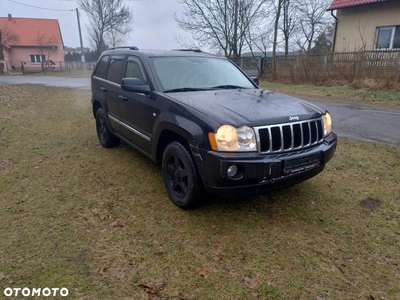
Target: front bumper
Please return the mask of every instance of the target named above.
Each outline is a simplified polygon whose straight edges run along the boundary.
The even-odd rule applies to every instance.
[[[245,153],[226,153],[200,149],[196,161],[200,175],[207,191],[225,197],[239,197],[264,193],[271,190],[295,184],[306,180],[319,174],[324,168],[326,164],[333,156],[336,149],[337,141],[337,134],[331,133],[321,144],[305,149],[285,153],[273,154]],[[228,170],[233,165],[237,166],[237,175],[231,177],[227,175]]]

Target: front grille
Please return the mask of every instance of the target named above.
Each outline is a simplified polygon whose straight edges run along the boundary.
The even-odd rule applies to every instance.
[[[323,138],[323,124],[321,119],[314,119],[305,121],[259,127],[255,128],[259,147],[258,151],[262,153],[271,153],[282,152],[305,148],[316,144],[322,142]]]

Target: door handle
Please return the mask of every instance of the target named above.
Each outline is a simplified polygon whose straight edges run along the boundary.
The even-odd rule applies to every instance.
[[[121,95],[119,95],[119,98],[125,101],[128,100],[128,97]]]
[[[107,92],[107,88],[103,87],[100,87],[100,88],[103,92]]]

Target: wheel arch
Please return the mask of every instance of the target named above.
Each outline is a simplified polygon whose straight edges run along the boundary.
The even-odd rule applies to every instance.
[[[207,147],[207,144],[209,144],[207,137],[208,133],[197,124],[190,120],[181,118],[176,120],[175,118],[174,123],[166,121],[158,124],[158,130],[154,137],[157,142],[153,146],[153,151],[156,163],[161,163],[163,153],[168,144],[174,141],[181,142],[187,149],[193,158],[196,163],[198,163],[199,155],[199,147]]]
[[[96,100],[94,100],[92,106],[93,116],[96,117],[96,113],[99,108],[102,108],[102,106],[100,102]]]

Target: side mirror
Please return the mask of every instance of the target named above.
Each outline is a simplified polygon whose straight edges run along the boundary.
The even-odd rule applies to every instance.
[[[259,85],[259,81],[258,77],[254,76],[255,77],[250,77],[251,80],[258,86]]]
[[[121,82],[121,88],[125,91],[133,92],[138,93],[142,93],[148,95],[151,93],[149,85],[145,85],[140,79],[136,78],[123,78]]]

